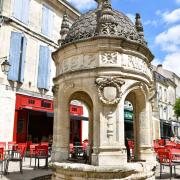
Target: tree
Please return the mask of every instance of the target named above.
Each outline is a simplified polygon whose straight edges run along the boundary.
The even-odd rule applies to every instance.
[[[175,115],[178,117],[176,118],[180,117],[180,98],[178,98],[178,100],[177,98],[174,106],[174,109]]]

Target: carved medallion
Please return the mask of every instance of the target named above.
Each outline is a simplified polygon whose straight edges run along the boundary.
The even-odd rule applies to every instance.
[[[121,86],[125,83],[120,77],[108,76],[101,76],[97,78],[96,77],[95,83],[97,84],[98,88],[98,94],[101,101],[102,102],[105,104],[110,105],[118,104],[121,98],[122,94],[121,90]]]
[[[117,53],[115,52],[104,52],[106,53],[102,53],[101,60],[103,64],[117,64]]]

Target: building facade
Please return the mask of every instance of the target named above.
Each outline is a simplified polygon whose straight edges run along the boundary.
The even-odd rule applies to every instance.
[[[0,58],[7,58],[11,66],[7,75],[0,70],[0,137],[0,141],[10,141],[14,140],[20,142],[28,138],[32,138],[32,137],[26,137],[37,131],[33,128],[35,123],[38,130],[45,129],[45,134],[43,135],[53,133],[48,130],[47,126],[52,126],[53,117],[52,84],[53,86],[52,80],[55,75],[55,66],[51,58],[51,52],[58,49],[58,39],[60,39],[60,31],[61,27],[59,26],[62,22],[63,16],[65,12],[69,17],[69,22],[70,24],[79,17],[80,13],[68,3],[63,0],[0,0],[0,16],[1,20],[0,35],[0,41],[2,46],[0,49]],[[43,121],[49,122],[43,127]],[[33,137],[35,138],[42,138],[43,134],[38,137]]]
[[[159,113],[160,125],[160,136],[163,138],[168,138],[174,135],[180,136],[180,122],[176,117],[173,109],[176,99],[176,98],[180,97],[180,78],[174,73],[163,68],[162,65],[158,65],[155,69],[154,75],[156,83],[157,97],[157,101]]]

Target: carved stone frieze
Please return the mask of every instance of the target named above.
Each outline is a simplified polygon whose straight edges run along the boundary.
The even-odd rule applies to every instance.
[[[102,64],[117,64],[117,52],[103,52],[101,55],[101,60]]]
[[[121,77],[107,76],[101,76],[96,78],[95,82],[98,87],[98,93],[100,101],[105,104],[110,105],[118,104],[120,100],[122,95],[121,88],[122,85],[125,84],[124,80],[121,79]]]

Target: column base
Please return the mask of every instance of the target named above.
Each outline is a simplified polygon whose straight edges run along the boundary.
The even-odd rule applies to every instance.
[[[118,166],[124,164],[122,163],[127,163],[127,155],[126,150],[120,150],[122,151],[117,151],[105,152],[101,152],[98,154],[93,153],[92,156],[92,165],[99,166]]]
[[[140,150],[139,159],[138,157],[139,160],[152,161],[156,161],[156,156],[153,150],[152,151],[152,147],[141,147]]]
[[[52,147],[51,160],[53,162],[63,162],[67,161],[68,157],[69,159],[69,154],[67,148],[61,148],[52,146],[54,147]]]

